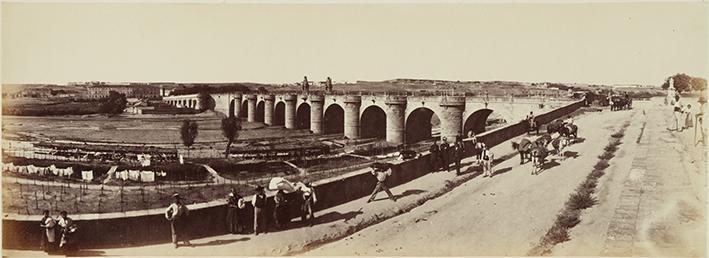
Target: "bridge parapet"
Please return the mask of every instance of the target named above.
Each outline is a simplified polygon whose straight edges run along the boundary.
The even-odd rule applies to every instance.
[[[443,96],[441,99],[440,105],[443,106],[464,106],[466,101],[466,97],[464,96]]]
[[[312,102],[323,102],[325,99],[326,98],[322,95],[308,95],[307,98]]]
[[[345,98],[344,102],[347,103],[357,103],[361,102],[361,96],[357,95],[347,95]]]
[[[399,95],[388,95],[385,100],[385,104],[392,105],[403,105],[407,103],[407,98],[404,94],[403,96]]]
[[[283,100],[288,101],[295,101],[297,99],[297,95],[291,94],[287,94],[283,96]]]

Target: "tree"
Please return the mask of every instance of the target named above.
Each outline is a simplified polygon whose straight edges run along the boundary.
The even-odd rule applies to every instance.
[[[674,86],[675,88],[678,92],[689,91],[691,90],[691,83],[692,77],[689,76],[683,73],[680,73],[667,78],[661,87],[663,89],[667,89],[669,86],[669,82],[670,78],[674,78]]]
[[[211,103],[211,97],[208,91],[204,90],[199,92],[197,97],[198,99],[199,107],[199,111],[202,112],[210,109]]]
[[[697,91],[701,91],[706,89],[707,83],[706,79],[698,77],[693,77],[690,82],[692,90]]]
[[[225,158],[228,158],[230,147],[234,140],[238,138],[239,132],[241,128],[240,120],[235,117],[232,116],[222,119],[222,131],[223,135],[227,138],[227,144],[225,152]]]
[[[127,100],[125,94],[120,94],[115,91],[110,91],[107,99],[103,102],[99,108],[99,112],[102,113],[112,115],[121,114],[127,106]]]
[[[188,158],[189,156],[189,151],[192,145],[193,145],[198,134],[198,126],[196,122],[189,120],[184,120],[180,130],[181,134],[181,138],[183,143],[188,149]]]

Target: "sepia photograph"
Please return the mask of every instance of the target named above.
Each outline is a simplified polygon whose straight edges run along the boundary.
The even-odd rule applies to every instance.
[[[707,257],[707,131],[702,122],[706,116],[709,33],[709,3],[701,0],[678,1],[408,0],[269,0],[99,0],[12,0],[0,2],[0,39],[2,253],[2,257],[147,256],[486,256]]]

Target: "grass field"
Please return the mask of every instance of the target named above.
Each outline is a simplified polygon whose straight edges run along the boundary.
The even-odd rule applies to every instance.
[[[221,130],[221,118],[213,112],[209,114],[189,115],[175,115],[155,116],[151,118],[136,118],[120,116],[111,118],[100,115],[78,116],[44,117],[31,117],[3,116],[3,138],[27,137],[45,139],[125,143],[182,145],[179,131],[183,120],[190,119],[197,122],[199,130],[196,143],[226,142]],[[268,127],[257,129],[263,125],[249,123],[245,123],[238,139],[285,137],[308,135],[306,130],[290,130],[280,127]]]

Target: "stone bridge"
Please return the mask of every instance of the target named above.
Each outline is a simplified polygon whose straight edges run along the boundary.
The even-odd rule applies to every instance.
[[[531,111],[540,114],[572,102],[571,98],[550,100],[542,97],[519,98],[505,97],[476,97],[460,95],[437,95],[413,93],[395,95],[382,93],[345,93],[337,94],[312,92],[308,94],[291,92],[274,93],[217,93],[211,95],[210,108],[228,115],[246,118],[248,122],[262,122],[267,125],[277,126],[281,125],[288,129],[309,129],[315,134],[343,133],[349,139],[381,137],[394,144],[411,143],[430,138],[432,131],[432,119],[434,115],[440,122],[440,135],[452,139],[459,134],[463,135],[470,131],[478,133],[485,131],[486,122],[489,115],[494,112],[509,122],[516,122],[522,119]],[[202,106],[196,94],[165,97],[164,101],[177,106],[198,108]]]

